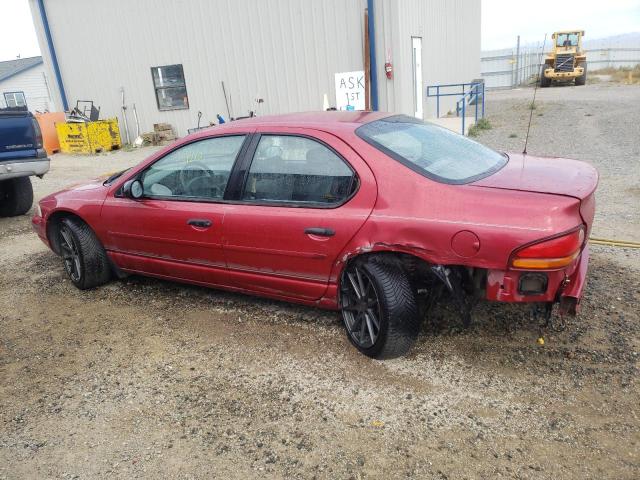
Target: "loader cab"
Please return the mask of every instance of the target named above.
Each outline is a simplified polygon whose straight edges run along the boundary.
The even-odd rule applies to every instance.
[[[552,35],[554,42],[554,48],[557,53],[576,53],[581,51],[581,42],[584,31],[566,31],[564,32],[557,32]]]

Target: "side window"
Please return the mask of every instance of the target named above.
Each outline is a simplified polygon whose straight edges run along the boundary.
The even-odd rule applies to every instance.
[[[318,142],[304,137],[290,136],[262,135],[254,155],[242,196],[242,200],[253,200],[257,202],[280,202],[297,204],[328,205],[340,203],[350,195],[355,185],[355,175],[351,168],[329,148]]]
[[[202,199],[222,199],[234,163],[246,136],[228,136],[211,138],[188,144],[171,152],[150,166],[142,175],[142,179],[145,197],[172,197]]]

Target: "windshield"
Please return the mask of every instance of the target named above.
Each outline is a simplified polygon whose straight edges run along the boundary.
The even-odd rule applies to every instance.
[[[566,33],[557,35],[556,44],[558,47],[574,47],[578,45],[578,33]]]
[[[129,168],[115,173],[108,177],[102,184],[106,185],[110,184],[121,176],[131,168]]]
[[[393,116],[365,124],[357,129],[356,134],[375,147],[417,172],[431,179],[444,183],[462,184],[471,182],[487,176],[502,168],[508,162],[508,157],[492,150],[468,138],[441,127],[420,121],[408,116]]]

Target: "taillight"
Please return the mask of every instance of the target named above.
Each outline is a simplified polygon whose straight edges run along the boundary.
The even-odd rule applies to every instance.
[[[32,117],[32,122],[34,131],[35,147],[37,149],[39,149],[43,147],[43,139],[41,130],[39,125],[36,119]]]
[[[584,226],[564,235],[532,244],[524,247],[516,251],[511,258],[511,267],[521,269],[559,269],[570,265],[579,255],[585,239],[585,233]]]

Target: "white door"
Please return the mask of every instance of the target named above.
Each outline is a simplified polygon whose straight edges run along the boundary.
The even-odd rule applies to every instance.
[[[423,120],[423,97],[422,74],[422,37],[412,37],[412,47],[413,69],[414,97],[414,103],[415,117]]]

